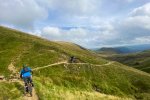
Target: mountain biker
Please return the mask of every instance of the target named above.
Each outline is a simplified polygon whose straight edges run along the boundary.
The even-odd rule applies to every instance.
[[[70,62],[73,63],[75,62],[75,56],[71,56],[70,58]]]
[[[33,87],[34,85],[32,81],[32,76],[33,72],[29,66],[23,65],[23,67],[20,72],[20,78],[23,79],[24,83],[25,83],[25,87],[27,87],[27,85],[28,79],[31,83]],[[31,75],[31,73],[32,73],[32,74]]]

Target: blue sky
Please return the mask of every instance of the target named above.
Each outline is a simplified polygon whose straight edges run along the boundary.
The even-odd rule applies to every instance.
[[[150,0],[0,0],[0,24],[6,26],[21,30],[50,40],[59,41],[66,41],[73,42],[85,47],[90,48],[96,48],[106,46],[130,45],[139,44],[143,44],[150,43]]]

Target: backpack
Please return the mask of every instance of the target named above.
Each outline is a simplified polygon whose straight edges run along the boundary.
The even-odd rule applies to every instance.
[[[26,68],[23,68],[23,72],[25,73],[30,71],[28,67],[24,67]]]

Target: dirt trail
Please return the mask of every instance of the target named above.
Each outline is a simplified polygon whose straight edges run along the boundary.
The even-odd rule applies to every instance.
[[[39,99],[36,93],[34,88],[33,87],[32,93],[32,97],[28,96],[28,95],[23,97],[23,100],[39,100]]]
[[[33,87],[32,96],[33,97],[26,95],[27,96],[23,96],[23,100],[39,100],[34,88]],[[24,85],[23,81],[22,81],[17,78],[19,76],[15,76],[15,78],[13,79],[7,80],[10,82],[17,82],[21,84],[23,87]],[[12,73],[13,74],[18,73],[17,72],[17,71],[12,63],[8,66],[8,68]],[[16,75],[17,75],[18,74],[16,74]]]
[[[14,63],[10,63],[8,66],[8,70],[12,72],[12,74],[15,74],[17,71],[14,65],[12,64]]]
[[[111,61],[105,64],[100,65],[92,64],[90,65],[101,66],[106,66],[110,65],[114,63],[114,61]]]
[[[36,92],[34,88],[32,88],[32,96],[31,98],[30,94],[27,94],[22,97],[22,100],[39,100],[38,95],[37,96]],[[22,81],[18,79],[11,79],[13,80],[9,80],[9,82],[17,82],[23,86],[24,86],[24,85],[23,81]]]
[[[42,69],[49,67],[58,65],[63,64],[70,64],[83,65],[87,65],[88,64],[96,66],[106,66],[110,65],[114,63],[114,61],[111,61],[105,64],[100,65],[96,64],[84,63],[69,63],[66,61],[62,61],[64,62],[60,62],[48,65],[42,67],[38,67],[31,70],[34,70],[32,71]]]
[[[79,65],[88,64],[96,66],[106,66],[111,64],[115,62],[109,62],[105,64],[100,65],[87,63],[68,63],[67,61],[64,61],[56,63],[41,67],[34,68],[33,70],[38,70],[49,67],[58,65],[63,64],[75,64]],[[34,88],[33,87],[32,95],[34,96],[31,97],[27,95],[22,97],[23,99],[24,100],[39,100],[39,99]],[[13,64],[14,63],[10,63],[10,66],[9,64],[8,68],[12,73],[13,74],[17,73],[17,71]],[[8,82],[17,82],[21,84],[23,87],[24,85],[23,81],[22,81],[17,78],[12,79],[8,80]],[[18,77],[17,75],[16,77]]]
[[[64,62],[60,62],[48,65],[42,67],[38,67],[31,70],[34,70],[32,71],[37,70],[49,67],[62,64],[66,64],[68,62],[66,61],[62,61]]]

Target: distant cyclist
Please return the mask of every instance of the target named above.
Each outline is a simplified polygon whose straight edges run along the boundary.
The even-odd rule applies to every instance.
[[[20,74],[20,78],[22,78],[25,84],[25,87],[27,87],[27,85],[28,79],[31,83],[33,87],[34,85],[32,81],[32,76],[33,72],[29,66],[25,65],[23,65],[23,69],[22,67]]]
[[[75,58],[76,60],[75,56],[71,56],[70,59],[70,63],[75,63]]]

